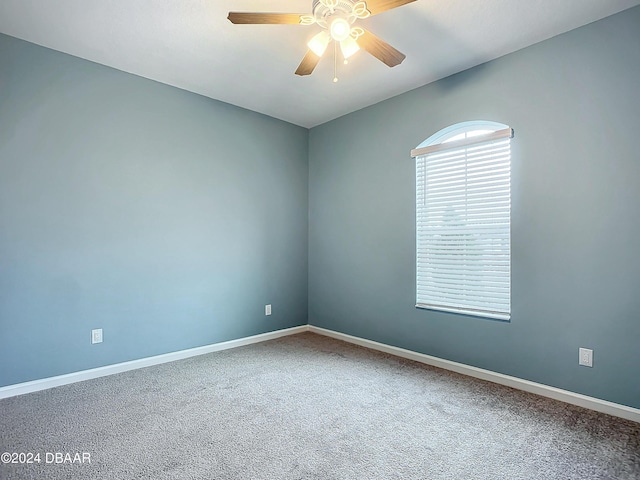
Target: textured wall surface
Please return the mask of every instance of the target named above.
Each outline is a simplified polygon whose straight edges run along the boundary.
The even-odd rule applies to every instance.
[[[640,131],[640,8],[635,8],[311,129],[310,140],[309,320],[311,324],[640,408],[640,359],[640,256],[637,251],[640,240],[640,163],[637,138]],[[512,146],[512,322],[502,322],[415,308],[415,172],[409,152],[430,135],[447,126],[466,120],[490,120],[508,124],[516,131]],[[594,349],[594,368],[578,366],[578,347]]]
[[[290,124],[11,38],[0,34],[0,386],[16,383],[223,341],[307,323],[308,130]],[[104,328],[104,343],[91,346],[90,329]],[[273,304],[273,316],[264,317],[264,304]]]

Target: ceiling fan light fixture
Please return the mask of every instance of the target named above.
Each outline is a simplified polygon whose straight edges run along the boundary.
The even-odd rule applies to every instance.
[[[349,36],[340,42],[340,46],[343,56],[345,60],[349,58],[353,55],[360,50],[360,48],[355,39]]]
[[[331,40],[331,37],[327,31],[323,30],[317,34],[309,41],[307,45],[310,50],[319,57],[323,55],[328,45]]]
[[[339,17],[335,17],[331,22],[329,29],[331,37],[336,41],[340,42],[344,40],[350,36],[351,28],[350,24],[345,18]]]
[[[417,0],[312,0],[311,14],[295,13],[229,12],[228,19],[232,24],[317,25],[322,31],[313,36],[307,44],[308,49],[294,74],[301,76],[306,76],[312,74],[330,44],[333,41],[334,57],[334,81],[336,81],[337,49],[339,42],[345,65],[348,59],[361,49],[368,53],[389,67],[393,67],[402,63],[406,56],[386,42],[361,27],[352,25],[357,21],[416,1]]]

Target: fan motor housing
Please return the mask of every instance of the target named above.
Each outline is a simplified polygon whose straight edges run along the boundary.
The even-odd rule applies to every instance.
[[[351,24],[358,18],[353,13],[353,7],[356,2],[349,0],[329,0],[324,3],[320,0],[313,0],[312,9],[312,13],[317,24],[324,28],[327,28],[329,23],[328,19],[335,16],[339,16],[346,19]],[[332,8],[324,4],[334,4]]]

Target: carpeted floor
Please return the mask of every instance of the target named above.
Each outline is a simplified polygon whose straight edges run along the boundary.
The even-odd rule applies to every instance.
[[[0,479],[448,479],[640,479],[640,424],[620,419],[369,350],[310,333],[307,333],[88,381],[0,401],[0,452],[40,452],[40,464],[0,464]]]

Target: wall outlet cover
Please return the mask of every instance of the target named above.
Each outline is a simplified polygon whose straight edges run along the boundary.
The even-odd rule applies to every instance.
[[[270,314],[271,316],[271,304],[267,304],[269,305],[265,305],[265,315],[269,316]]]
[[[102,343],[103,339],[103,333],[102,329],[93,329],[91,333],[91,343],[94,344],[98,343]]]
[[[584,348],[579,348],[579,365],[590,367],[593,367],[593,350]]]

